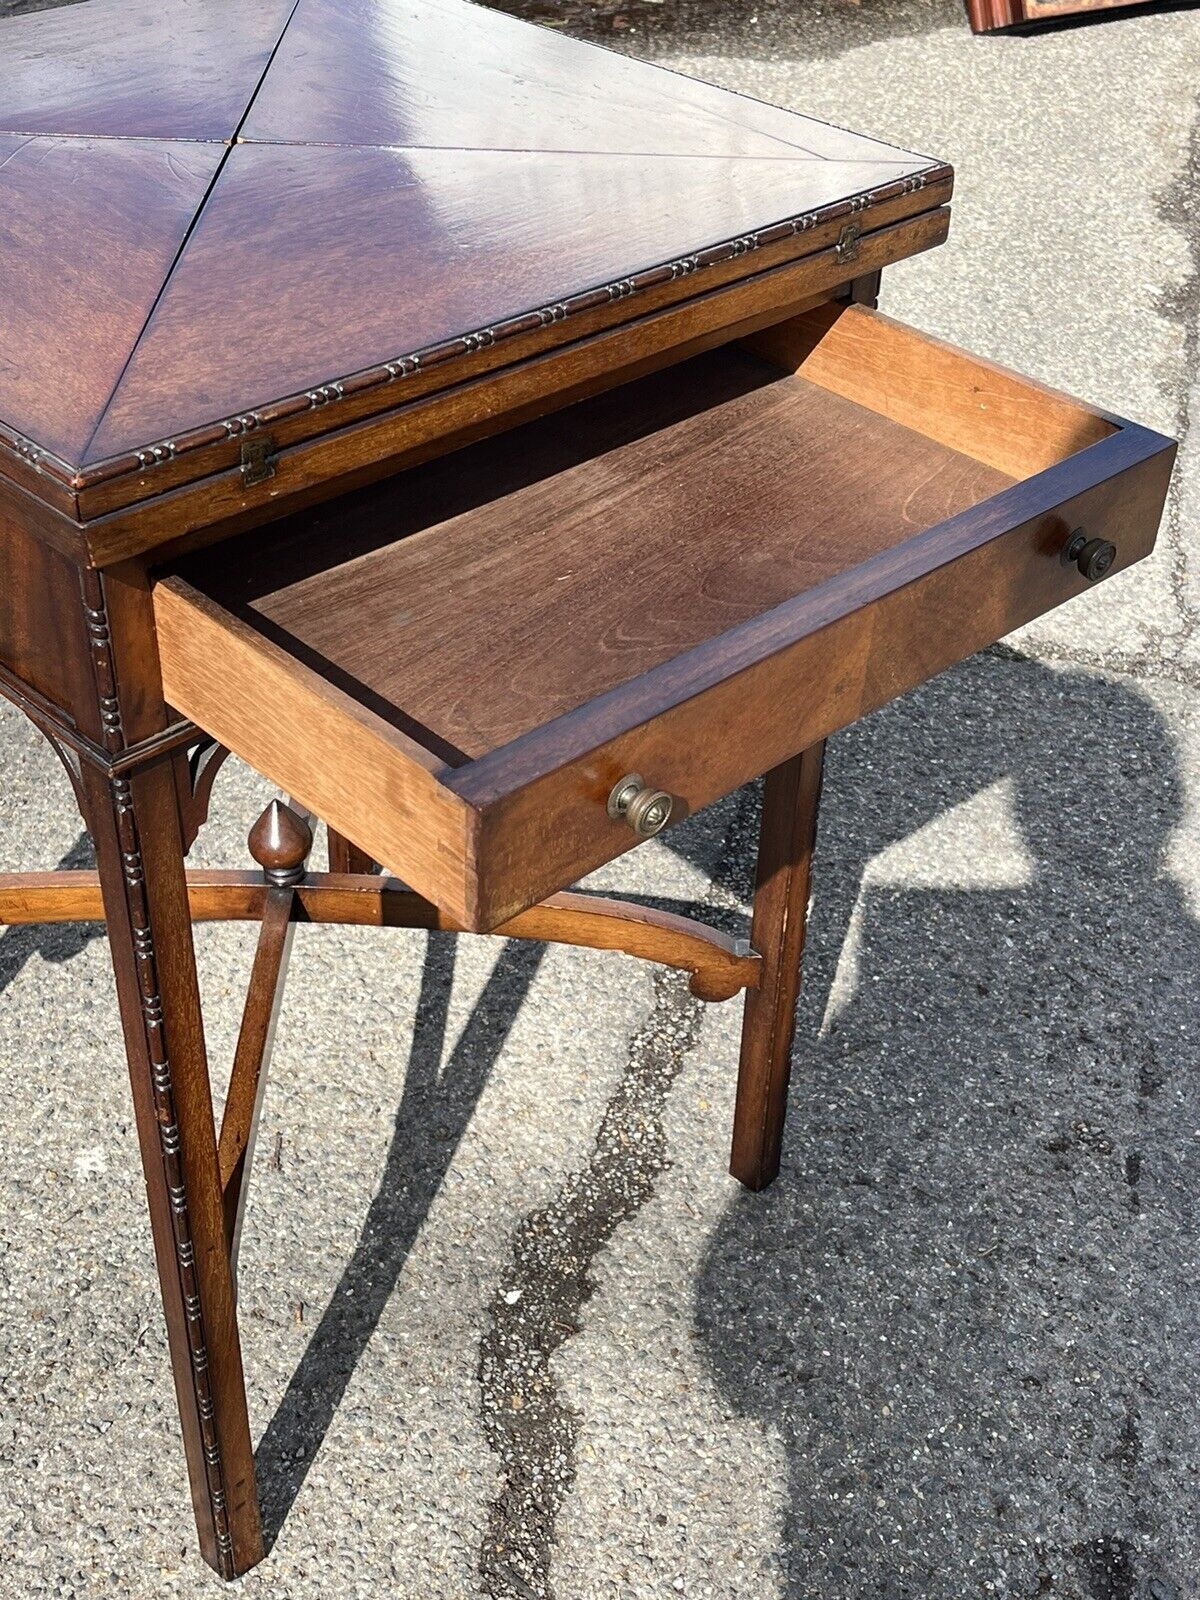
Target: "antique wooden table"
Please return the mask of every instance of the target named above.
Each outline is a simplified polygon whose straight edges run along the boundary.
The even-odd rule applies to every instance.
[[[732,1154],[735,1176],[760,1188],[778,1169],[824,737],[1152,548],[1173,457],[1172,442],[895,324],[873,310],[880,269],[945,239],[952,175],[938,162],[585,46],[455,0],[96,0],[0,24],[0,685],[59,753],[96,846],[98,869],[0,881],[0,922],[107,921],[195,1509],[204,1557],[228,1578],[260,1559],[262,1541],[235,1307],[237,1237],[280,982],[296,920],[451,928],[614,949],[686,970],[707,1000],[748,992]],[[768,773],[750,944],[685,919],[563,889],[661,827]],[[222,1121],[215,1128],[191,936],[192,919],[259,919],[262,928]],[[186,872],[220,759],[232,749],[295,799],[269,808],[252,834],[253,872]],[[306,870],[314,817],[330,827],[330,872]]]

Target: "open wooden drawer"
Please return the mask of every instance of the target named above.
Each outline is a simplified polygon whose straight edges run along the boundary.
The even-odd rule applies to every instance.
[[[1155,542],[1174,444],[859,308],[827,307],[294,518],[191,557],[157,581],[154,600],[168,701],[469,929],[489,929],[634,845],[662,816],[645,797],[623,815],[611,798],[631,774],[670,797],[675,821],[1087,587],[1092,578],[1143,558]]]

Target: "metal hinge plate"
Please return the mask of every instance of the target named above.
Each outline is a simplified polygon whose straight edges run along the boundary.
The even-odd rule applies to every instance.
[[[262,435],[243,440],[240,453],[241,474],[244,487],[251,487],[267,481],[275,475],[275,445],[270,435]]]
[[[850,222],[845,225],[841,231],[835,249],[836,258],[840,264],[852,261],[858,256],[862,232],[861,225],[856,222]]]

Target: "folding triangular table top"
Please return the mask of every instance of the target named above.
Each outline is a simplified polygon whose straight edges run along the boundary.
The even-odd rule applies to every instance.
[[[569,343],[573,315],[620,302],[625,320],[638,316],[642,291],[689,277],[681,293],[703,294],[709,267],[749,277],[759,251],[835,219],[950,178],[934,161],[455,0],[90,0],[0,23],[0,454],[76,490],[129,475],[263,423],[441,367],[451,385],[459,359],[534,329],[552,329],[542,343]]]

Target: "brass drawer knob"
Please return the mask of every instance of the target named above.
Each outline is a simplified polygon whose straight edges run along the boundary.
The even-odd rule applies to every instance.
[[[1062,552],[1063,565],[1075,564],[1083,577],[1090,582],[1098,581],[1110,570],[1116,558],[1116,548],[1111,542],[1097,538],[1089,539],[1084,530],[1077,528],[1071,534]]]
[[[654,837],[665,828],[672,816],[673,800],[667,792],[650,789],[638,773],[624,776],[614,787],[607,802],[608,815],[615,820],[624,820],[640,838]]]

